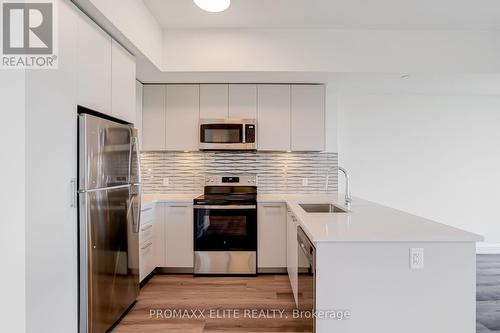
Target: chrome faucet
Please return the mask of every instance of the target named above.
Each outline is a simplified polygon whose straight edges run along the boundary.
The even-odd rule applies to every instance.
[[[342,167],[341,168],[339,165],[338,170],[344,173],[345,177],[345,205],[350,211],[352,199],[351,195],[350,184],[350,176],[346,169]]]
[[[340,167],[335,167],[328,170],[327,171],[325,186],[325,192],[328,192],[330,171],[338,170],[344,173],[345,177],[345,187],[346,185],[345,192],[345,205],[349,211],[350,209],[352,200],[350,186],[350,176],[346,169],[342,167],[338,166]]]

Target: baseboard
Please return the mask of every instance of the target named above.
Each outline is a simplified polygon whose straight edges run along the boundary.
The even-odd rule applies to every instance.
[[[500,243],[492,243],[479,242],[476,246],[476,253],[479,254],[500,254]]]
[[[193,268],[191,267],[159,267],[155,270],[157,274],[193,274]],[[287,269],[283,267],[275,267],[271,268],[258,268],[258,273],[263,274],[282,274],[287,272]]]
[[[283,274],[287,272],[287,269],[282,267],[267,267],[265,268],[262,267],[258,268],[258,273],[261,274]]]
[[[193,274],[194,269],[191,267],[158,267],[157,269],[156,267],[156,272],[159,274]]]

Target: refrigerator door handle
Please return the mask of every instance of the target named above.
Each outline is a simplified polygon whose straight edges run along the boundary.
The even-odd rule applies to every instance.
[[[132,185],[136,185],[141,183],[141,175],[140,154],[139,143],[137,135],[137,130],[133,128],[131,128],[131,136],[132,150],[131,154],[135,152],[135,161],[136,165],[134,167],[132,164],[133,158],[130,159],[130,169],[128,170],[136,170],[137,174],[133,176],[137,177],[136,178],[131,180]]]
[[[133,232],[135,233],[139,233],[140,228],[141,212],[141,190],[140,186],[132,186],[131,189],[132,191],[134,187],[138,189],[138,193],[136,194],[132,194],[131,197],[130,204],[131,208],[132,222]],[[137,201],[136,205],[133,201]]]
[[[129,169],[131,173],[130,177],[131,181],[131,200],[130,204],[132,208],[132,216],[133,232],[138,233],[140,229],[141,201],[142,203],[142,191],[140,183],[141,183],[141,172],[140,157],[139,144],[137,134],[137,130],[131,127],[131,137],[132,149],[131,154],[135,154],[134,158],[130,158],[130,169]],[[137,174],[131,174],[133,169]],[[136,165],[132,165],[133,162]],[[133,201],[137,200],[137,202]]]

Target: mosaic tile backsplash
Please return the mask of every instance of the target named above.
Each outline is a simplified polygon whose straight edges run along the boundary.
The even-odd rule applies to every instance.
[[[202,192],[204,184],[204,175],[209,174],[257,174],[258,193],[329,193],[336,192],[338,187],[338,153],[310,152],[294,152],[290,153],[280,152],[143,152],[141,156],[142,166],[143,192],[147,194],[160,193],[183,193]],[[303,178],[307,178],[307,185],[303,186]]]

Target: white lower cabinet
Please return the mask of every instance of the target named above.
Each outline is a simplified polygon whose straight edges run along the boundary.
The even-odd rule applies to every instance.
[[[139,268],[140,282],[146,277],[156,268],[155,257],[155,246],[157,246],[154,235],[154,231],[156,219],[156,208],[154,204],[147,205],[141,209],[141,222],[139,232]]]
[[[185,203],[167,203],[165,207],[165,229],[164,233],[165,237],[165,267],[172,268],[193,268],[193,258],[194,254],[193,249],[193,207],[192,202],[187,202]]]
[[[258,203],[258,267],[263,272],[271,272],[270,270],[278,268],[284,268],[287,266],[286,229],[286,205],[283,203],[273,203]]]
[[[153,230],[154,230],[154,237],[153,237],[155,245],[154,250],[154,257],[155,267],[165,267],[165,250],[166,246],[165,233],[165,215],[166,203],[155,203],[155,222]]]
[[[288,210],[287,213],[287,269],[291,286],[293,293],[296,305],[298,306],[297,299],[298,301],[298,253],[297,249],[298,245],[297,240],[297,231],[298,223],[295,216]]]

